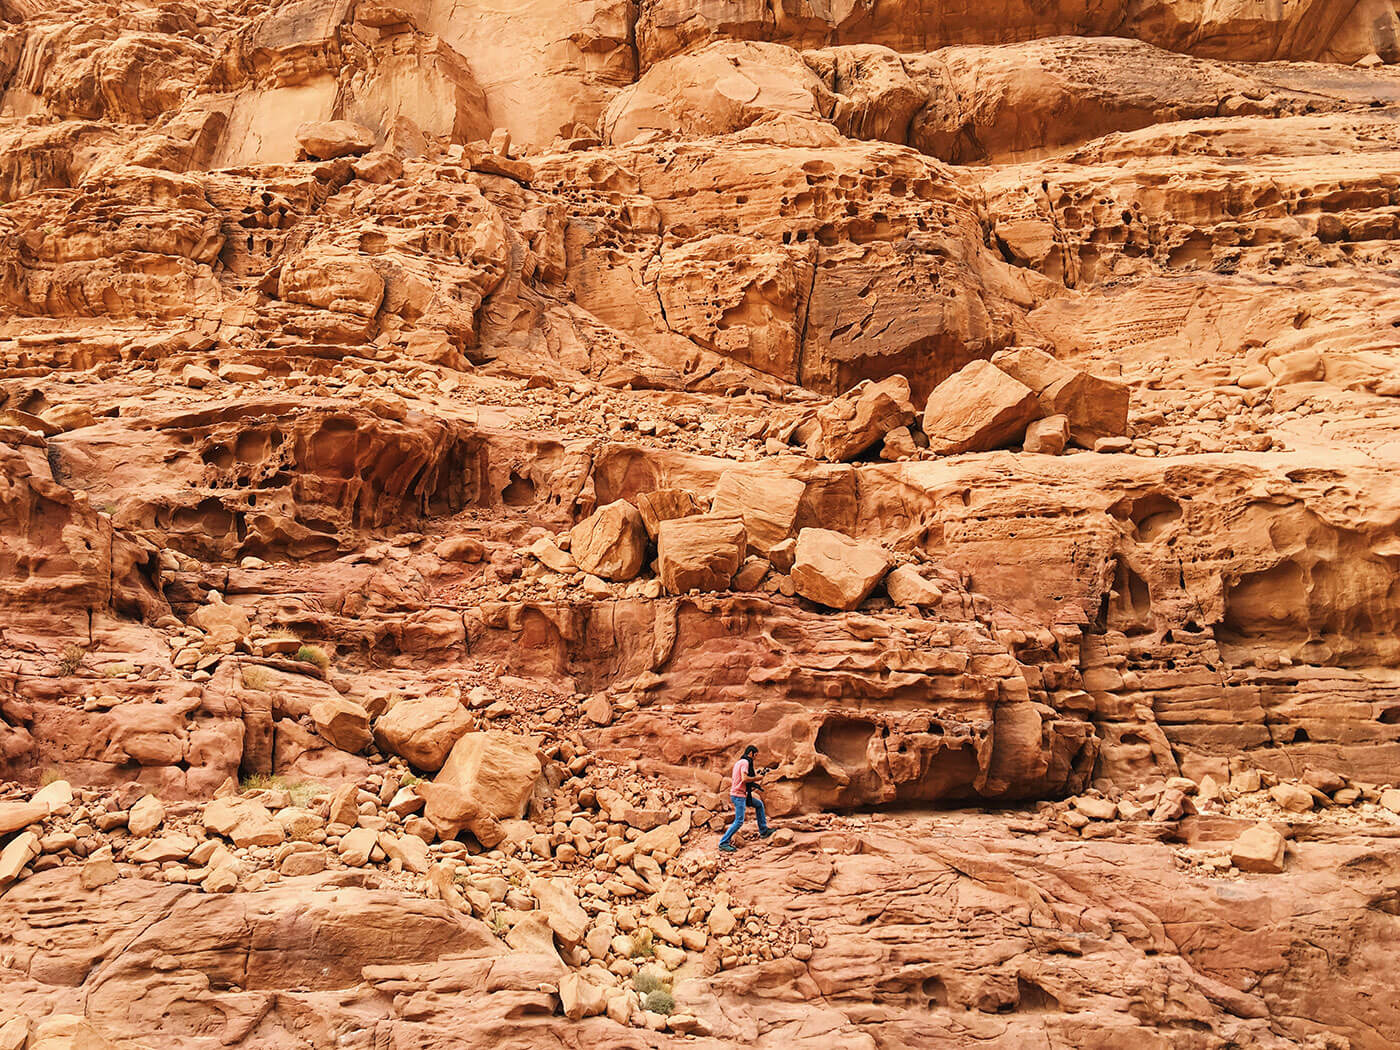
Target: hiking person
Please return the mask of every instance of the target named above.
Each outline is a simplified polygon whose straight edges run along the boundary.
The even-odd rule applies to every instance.
[[[730,798],[735,810],[734,820],[721,838],[718,849],[725,852],[737,852],[730,840],[743,824],[747,808],[751,807],[755,810],[760,836],[767,839],[774,831],[767,825],[766,814],[762,799],[755,797],[754,792],[763,792],[763,786],[758,783],[753,760],[757,752],[757,746],[749,745],[732,768]]]

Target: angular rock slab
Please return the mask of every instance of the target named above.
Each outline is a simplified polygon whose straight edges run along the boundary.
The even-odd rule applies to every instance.
[[[456,742],[473,727],[473,719],[460,702],[450,696],[403,699],[379,717],[374,726],[374,740],[384,750],[401,756],[418,769],[434,772],[441,768]]]
[[[645,560],[647,535],[642,516],[632,504],[624,500],[617,500],[594,513],[574,527],[570,534],[570,553],[581,571],[616,581],[632,580],[641,569]]]
[[[670,593],[681,594],[694,590],[707,591],[727,590],[742,561],[747,542],[744,521],[738,517],[693,516],[662,521],[658,530],[658,570],[663,587]]]
[[[442,768],[432,782],[419,786],[426,800],[425,815],[443,838],[451,838],[463,830],[470,830],[486,846],[496,845],[505,836],[498,822],[522,818],[542,770],[535,742],[531,739],[500,731],[467,733],[456,742]]]
[[[974,361],[937,386],[930,395],[923,415],[923,429],[934,452],[945,454],[990,450],[1018,441],[1039,413],[1039,402],[1033,390],[986,361]]]
[[[799,532],[793,565],[790,575],[797,592],[810,600],[834,609],[853,610],[870,595],[889,570],[891,558],[881,547],[852,539],[844,534],[824,529],[808,528]]]

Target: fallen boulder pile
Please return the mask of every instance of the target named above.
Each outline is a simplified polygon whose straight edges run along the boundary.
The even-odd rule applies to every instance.
[[[787,511],[776,513],[772,492],[720,490],[708,506],[698,494],[681,489],[641,493],[636,505],[620,499],[587,517],[570,532],[537,539],[522,551],[535,569],[532,578],[547,585],[572,578],[593,598],[646,597],[728,591],[751,591],[806,598],[822,608],[852,611],[877,592],[897,558],[880,544],[819,527],[796,527],[794,520],[801,484]],[[939,605],[945,589],[962,585],[926,561],[907,560],[898,567],[898,582],[885,595],[895,604],[915,608]],[[590,552],[581,559],[574,556],[579,535],[584,536]],[[639,578],[650,566],[655,578]]]
[[[1359,783],[1328,770],[1309,767],[1300,778],[1282,778],[1267,769],[1241,768],[1222,781],[1207,773],[1199,782],[1184,776],[1150,782],[1128,792],[1109,785],[1059,802],[1044,802],[1037,808],[1050,827],[1087,838],[1112,837],[1126,826],[1166,826],[1190,817],[1223,818],[1222,828],[1239,827],[1237,835],[1226,845],[1184,850],[1178,859],[1211,875],[1238,873],[1278,873],[1284,871],[1287,841],[1296,828],[1320,819],[1324,815],[1341,826],[1400,825],[1400,787]]]
[[[34,872],[76,866],[82,887],[92,892],[126,877],[183,885],[208,893],[256,892],[288,880],[320,878],[358,869],[407,894],[434,899],[485,922],[509,951],[549,956],[562,968],[556,994],[566,1017],[605,1015],[621,1023],[703,1035],[703,1024],[670,1001],[674,981],[783,957],[811,941],[810,931],[789,921],[776,923],[732,901],[711,832],[695,844],[697,829],[710,829],[717,804],[593,758],[564,739],[547,744],[495,731],[462,734],[453,745],[435,782],[420,780],[397,758],[359,782],[326,787],[265,777],[223,785],[208,802],[166,802],[135,784],[110,789],[74,788],[61,779],[33,792],[8,784],[0,795],[0,890]],[[442,791],[453,791],[455,809],[443,810]],[[458,821],[461,807],[473,811],[472,821]],[[791,842],[791,832],[779,832],[775,845]]]
[[[866,380],[819,407],[782,415],[763,430],[771,454],[796,446],[813,458],[843,463],[874,454],[878,445],[879,459],[895,461],[1019,447],[1025,452],[1059,455],[1069,445],[1092,451],[1122,451],[1128,447],[1130,392],[1126,384],[1077,369],[1036,347],[1011,347],[985,360],[972,361],[933,388],[920,415],[912,402],[909,381],[899,374],[877,382]],[[1057,443],[1051,436],[1061,431],[1065,439]]]

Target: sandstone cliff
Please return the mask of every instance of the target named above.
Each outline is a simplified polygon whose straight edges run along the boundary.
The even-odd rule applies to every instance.
[[[0,1048],[125,1047],[715,1046],[1392,1047],[1400,1040],[1388,947],[1400,930],[1400,277],[1400,6],[1391,0],[914,3],[621,0],[374,4],[357,0],[133,4],[0,3]],[[720,856],[728,767],[745,743],[759,746],[778,837]]]

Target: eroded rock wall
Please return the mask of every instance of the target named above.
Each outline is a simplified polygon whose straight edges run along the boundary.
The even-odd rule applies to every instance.
[[[1383,993],[1394,932],[1400,723],[1400,325],[1395,2],[812,3],[747,0],[377,4],[348,0],[138,7],[0,0],[0,916],[0,1045],[214,1046],[416,1047],[442,1039],[527,1045],[917,1046],[1390,1047],[1400,1035]],[[734,755],[757,745],[780,838],[715,855]]]

